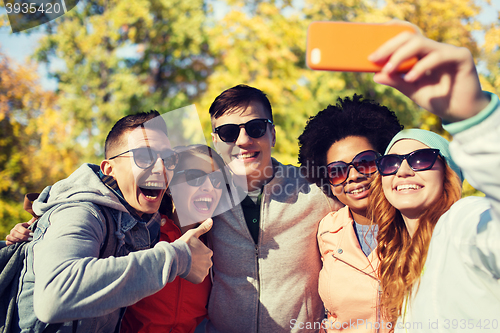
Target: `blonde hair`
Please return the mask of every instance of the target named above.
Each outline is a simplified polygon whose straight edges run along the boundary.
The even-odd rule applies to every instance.
[[[377,252],[380,260],[379,271],[379,277],[382,290],[381,309],[385,319],[395,324],[397,317],[402,314],[403,301],[411,298],[414,284],[419,283],[426,259],[429,245],[434,228],[439,219],[461,196],[461,181],[453,170],[444,161],[443,194],[435,203],[420,216],[418,226],[412,238],[408,232],[401,213],[389,203],[383,192],[382,185],[382,176],[377,175],[372,184],[371,203],[368,216],[379,226]]]

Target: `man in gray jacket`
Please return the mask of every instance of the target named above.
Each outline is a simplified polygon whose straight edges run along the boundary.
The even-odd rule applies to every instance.
[[[207,221],[198,228],[188,232],[174,243],[160,242],[150,248],[157,238],[160,217],[157,211],[177,161],[177,155],[171,150],[164,122],[157,111],[124,117],[118,121],[108,135],[105,147],[105,159],[100,166],[85,163],[69,177],[45,189],[32,207],[37,215],[50,214],[48,218],[40,219],[33,240],[27,247],[18,300],[19,327],[21,332],[42,331],[50,323],[65,323],[56,327],[58,332],[117,332],[124,307],[156,292],[179,275],[196,284],[203,280],[211,266],[211,251],[197,238],[210,229],[211,221]]]
[[[271,150],[277,140],[273,122],[271,106],[265,94],[257,89],[242,84],[225,91],[216,98],[210,108],[213,132],[212,138],[217,149],[233,172],[237,184],[244,188],[241,204],[215,218],[212,232],[214,256],[214,280],[208,308],[210,320],[207,325],[207,332],[315,332],[320,328],[324,313],[322,302],[318,294],[318,279],[321,263],[316,237],[318,223],[327,213],[340,208],[340,204],[327,197],[317,186],[307,182],[297,167],[282,164],[271,157]]]

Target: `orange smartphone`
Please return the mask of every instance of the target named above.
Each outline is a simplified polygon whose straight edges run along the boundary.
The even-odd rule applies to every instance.
[[[340,71],[367,72],[378,72],[383,67],[368,60],[368,56],[375,51],[383,44],[403,31],[417,32],[412,26],[401,23],[373,24],[369,23],[335,22],[326,22],[321,21],[314,22],[309,25],[307,36],[307,52],[306,50],[307,66],[311,69],[317,70]],[[417,59],[413,58],[404,62],[397,70],[403,73],[406,72],[416,63]]]

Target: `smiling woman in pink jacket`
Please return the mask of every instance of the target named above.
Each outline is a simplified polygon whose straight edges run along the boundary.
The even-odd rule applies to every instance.
[[[385,150],[392,137],[402,128],[393,112],[383,106],[355,95],[351,98],[339,99],[337,105],[331,105],[310,119],[299,140],[300,147],[299,162],[307,173],[307,178],[323,189],[328,195],[336,197],[346,206],[336,212],[331,212],[320,222],[317,236],[323,264],[319,277],[319,292],[325,306],[326,316],[321,328],[329,332],[338,330],[358,332],[388,332],[387,325],[380,316],[379,301],[379,283],[377,272],[379,261],[375,250],[378,227],[372,224],[367,216],[371,182],[376,172],[376,160]]]

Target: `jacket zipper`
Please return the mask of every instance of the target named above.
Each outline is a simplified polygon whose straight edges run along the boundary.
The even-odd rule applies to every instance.
[[[257,309],[256,328],[256,332],[260,331],[259,330],[259,322],[260,302],[260,294],[261,290],[260,285],[259,264],[258,259],[259,261],[259,251],[258,246],[256,243],[255,248],[256,263],[257,283],[257,290],[258,296]]]
[[[259,230],[259,236],[258,234],[257,244],[255,244],[256,267],[257,278],[258,296],[257,310],[256,327],[256,332],[260,331],[259,330],[259,320],[260,308],[261,298],[260,300],[261,292],[260,278],[259,267],[259,246],[258,248],[259,240],[263,237],[262,234],[262,230]],[[265,192],[263,188],[262,191],[260,201],[260,208],[259,229],[263,222],[263,204],[265,197]]]
[[[380,319],[381,313],[380,305],[381,299],[381,292],[380,280],[370,274],[363,271],[351,264],[337,257],[332,252],[332,257],[360,272],[364,274],[377,281],[378,282],[377,303],[377,321],[379,324],[378,328],[376,328],[376,333],[380,333],[380,327],[381,323]]]

